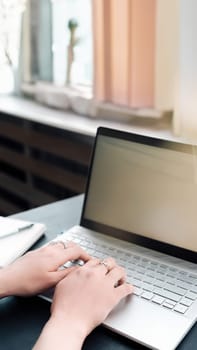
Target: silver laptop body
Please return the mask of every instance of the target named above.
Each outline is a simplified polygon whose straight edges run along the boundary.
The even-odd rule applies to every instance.
[[[100,127],[97,132],[82,213],[80,226],[74,227],[62,235],[61,239],[72,239],[81,245],[91,254],[102,259],[107,256],[114,256],[119,264],[126,268],[129,282],[134,285],[134,294],[122,301],[110,314],[103,325],[116,332],[140,343],[152,349],[163,350],[174,350],[196,321],[197,317],[197,173],[197,146],[143,136]],[[51,301],[50,293],[41,296]]]

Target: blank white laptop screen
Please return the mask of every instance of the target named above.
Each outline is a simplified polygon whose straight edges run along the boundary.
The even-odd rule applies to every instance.
[[[85,219],[93,221],[162,242],[188,250],[197,253],[197,151],[196,146],[191,146],[187,149],[177,150],[170,147],[160,147],[124,140],[103,135],[99,135],[97,139],[97,145],[94,154],[93,164],[88,186],[88,192],[83,215]]]

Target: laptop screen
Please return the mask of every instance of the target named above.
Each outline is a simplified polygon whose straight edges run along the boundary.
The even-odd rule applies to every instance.
[[[87,224],[94,223],[93,228],[98,230],[97,226],[117,229],[117,232],[126,232],[132,235],[131,242],[135,237],[135,242],[150,246],[150,242],[155,243],[151,247],[157,248],[157,242],[160,243],[159,247],[176,247],[193,253],[197,253],[197,146],[183,144],[171,141],[166,141],[143,136],[120,132],[104,128],[100,128],[97,135],[85,202],[82,221]]]

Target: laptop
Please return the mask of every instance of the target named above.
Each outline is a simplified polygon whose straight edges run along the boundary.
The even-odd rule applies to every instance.
[[[72,239],[82,246],[92,255],[101,259],[107,256],[113,256],[119,264],[126,268],[128,281],[134,285],[134,293],[120,302],[118,306],[110,313],[104,323],[106,327],[151,349],[164,350],[171,350],[175,349],[197,320],[197,165],[197,146],[109,129],[100,127],[97,131],[85,196],[80,225],[73,227],[62,235],[60,239]],[[46,299],[51,301],[52,296],[41,295]]]

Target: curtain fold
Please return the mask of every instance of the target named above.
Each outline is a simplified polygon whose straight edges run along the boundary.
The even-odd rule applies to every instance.
[[[23,82],[30,83],[32,82],[31,65],[32,56],[31,41],[31,6],[30,1],[27,1],[26,6],[25,12],[23,13],[21,31],[21,37],[20,52],[19,69],[22,73],[21,77]]]
[[[179,7],[180,3],[179,0],[157,0],[156,13],[156,29],[155,72],[155,97],[154,102],[155,108],[162,110],[172,110],[174,106],[175,78],[178,60],[179,32]]]
[[[153,107],[154,99],[154,60],[155,38],[155,26],[156,0],[151,0],[147,1],[141,0],[92,0],[93,7],[94,55],[94,92],[96,100],[107,101],[117,104],[133,107]]]
[[[197,4],[196,0],[189,0],[186,2],[183,0],[179,0],[179,48],[176,73],[176,85],[174,103],[174,115],[173,122],[175,134],[188,139],[196,144],[197,140],[197,42],[196,38],[197,26],[196,16],[197,8]]]

